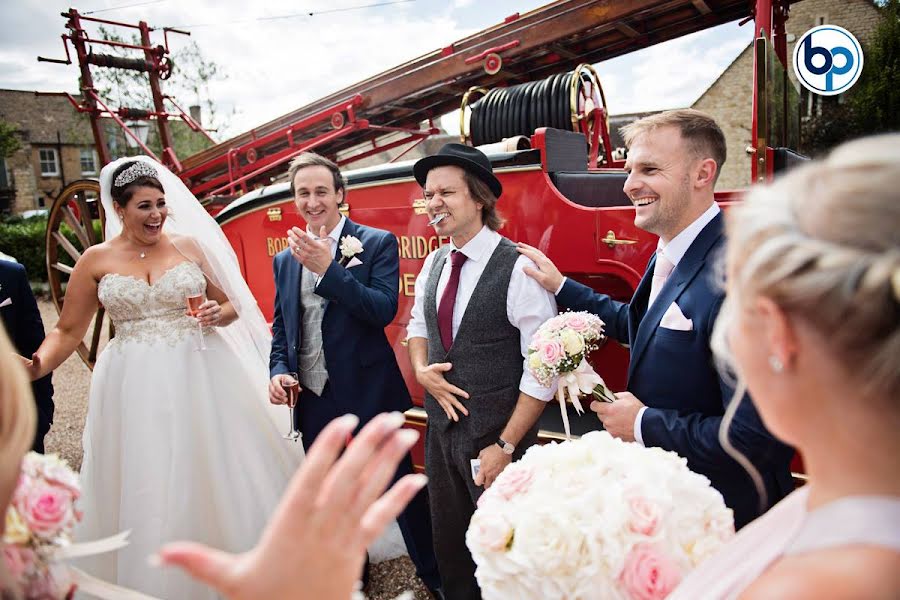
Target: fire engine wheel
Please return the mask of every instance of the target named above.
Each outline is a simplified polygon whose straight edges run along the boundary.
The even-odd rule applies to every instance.
[[[65,287],[77,261],[88,248],[103,241],[104,214],[100,200],[99,182],[91,180],[78,180],[66,186],[54,202],[49,213],[45,241],[47,271],[51,296],[58,313],[62,310],[65,298]],[[92,325],[88,330],[88,336],[77,348],[78,354],[88,367],[92,370],[101,348],[102,332],[106,318],[104,308],[99,306]],[[99,234],[95,229],[92,214],[92,206],[96,207],[100,222]],[[113,335],[111,322],[109,328],[109,338]]]

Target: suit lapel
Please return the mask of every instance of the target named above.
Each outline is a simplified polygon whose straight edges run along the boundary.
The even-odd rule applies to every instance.
[[[293,255],[288,255],[285,260],[284,273],[285,284],[284,293],[285,300],[284,313],[287,322],[287,315],[291,315],[292,325],[290,334],[294,345],[299,347],[300,341],[300,335],[301,307],[300,303],[302,267],[298,261],[294,259]]]
[[[675,268],[652,305],[645,313],[638,323],[631,349],[631,358],[629,368],[629,380],[634,372],[662,318],[669,306],[679,298],[682,293],[703,267],[710,250],[721,237],[723,232],[722,215],[718,214],[699,234]],[[641,294],[641,300],[646,303],[652,279],[652,268],[649,267],[635,294],[635,299]],[[652,262],[655,266],[655,255]]]

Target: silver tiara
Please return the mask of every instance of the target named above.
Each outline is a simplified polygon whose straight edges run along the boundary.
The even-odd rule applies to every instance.
[[[137,161],[131,166],[119,174],[114,181],[114,186],[119,187],[123,187],[139,178],[144,176],[158,178],[158,172],[150,165],[142,161]]]

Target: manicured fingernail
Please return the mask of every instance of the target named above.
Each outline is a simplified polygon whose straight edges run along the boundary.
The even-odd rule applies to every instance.
[[[354,414],[350,413],[340,417],[340,425],[345,428],[350,429],[355,429],[359,422],[359,418]]]
[[[403,429],[397,433],[397,439],[404,445],[411,447],[418,440],[419,436],[419,432],[414,430],[408,429]]]
[[[419,473],[414,475],[410,478],[412,484],[418,488],[424,488],[428,481],[428,477],[424,474]]]
[[[155,554],[148,555],[146,561],[147,565],[153,568],[158,568],[163,566],[163,561],[159,554],[153,553]]]
[[[395,411],[388,414],[385,420],[385,426],[392,429],[396,429],[402,426],[405,422],[405,418],[403,414],[399,412]]]

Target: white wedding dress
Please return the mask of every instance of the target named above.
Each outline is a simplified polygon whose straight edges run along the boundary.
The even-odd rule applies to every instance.
[[[89,574],[166,600],[215,599],[217,594],[173,568],[152,568],[147,561],[164,543],[177,540],[198,541],[233,553],[253,547],[300,459],[299,444],[284,440],[267,411],[267,373],[252,373],[213,328],[203,330],[207,349],[199,351],[198,323],[185,315],[185,291],[206,284],[202,270],[192,262],[181,262],[151,284],[130,276],[107,274],[99,281],[98,296],[116,326],[116,335],[101,354],[94,369],[84,438],[84,459],[81,472],[83,521],[76,532],[76,540],[89,541],[131,529],[130,544],[122,550],[76,562]],[[283,409],[286,431],[289,425],[287,407]]]

